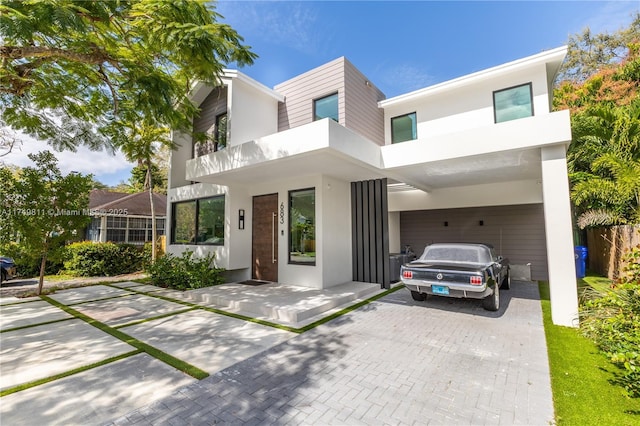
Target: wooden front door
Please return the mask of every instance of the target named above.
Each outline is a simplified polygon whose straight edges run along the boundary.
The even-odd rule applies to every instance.
[[[277,215],[278,205],[278,194],[268,194],[270,195],[257,196],[253,197],[252,242],[252,279],[277,282],[278,278],[278,219]]]

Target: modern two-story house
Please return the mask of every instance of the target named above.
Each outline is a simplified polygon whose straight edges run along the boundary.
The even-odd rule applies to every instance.
[[[215,253],[218,266],[226,268],[229,281],[256,279],[322,289],[353,280],[387,285],[397,277],[390,276],[389,255],[410,246],[418,254],[431,242],[488,242],[514,264],[514,271],[526,278],[550,280],[553,322],[564,325],[576,325],[577,303],[568,180],[565,153],[571,138],[569,111],[551,112],[552,82],[566,54],[566,48],[558,48],[386,100],[384,94],[345,58],[340,58],[270,88],[237,71],[226,71],[219,87],[196,84],[191,95],[202,111],[193,124],[194,135],[173,132],[173,139],[180,147],[172,153],[168,195],[168,252],[179,253],[188,249],[198,254]]]

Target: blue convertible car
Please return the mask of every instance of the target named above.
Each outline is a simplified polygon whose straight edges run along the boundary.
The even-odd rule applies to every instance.
[[[16,267],[15,263],[13,259],[9,257],[0,256],[0,283],[15,277],[17,273],[16,271]]]

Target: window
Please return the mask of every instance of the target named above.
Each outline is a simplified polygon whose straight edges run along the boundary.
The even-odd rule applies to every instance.
[[[225,148],[227,143],[227,113],[216,116],[214,139],[215,145],[215,151]]]
[[[417,139],[416,114],[417,113],[413,112],[408,114],[392,118],[391,121],[391,127],[392,143],[397,143]]]
[[[181,202],[173,204],[173,210],[172,214],[173,218],[173,224],[172,243],[177,244],[195,244],[196,226],[196,200],[193,201]]]
[[[223,195],[214,197],[196,200],[173,203],[172,207],[173,217],[173,226],[171,238],[172,244],[224,245],[224,222],[225,200]]]
[[[339,121],[338,102],[338,93],[337,93],[318,99],[314,100],[314,121],[320,120],[327,117],[332,119],[337,122]]]
[[[505,89],[493,92],[494,112],[495,123],[499,123],[526,117],[533,116],[532,89],[532,83],[525,84]]]
[[[315,188],[289,191],[289,263],[294,264],[315,265],[316,260],[315,233]]]
[[[193,155],[194,158],[212,153],[225,148],[227,144],[227,113],[225,112],[215,117],[215,125],[210,128],[207,132],[194,132]]]
[[[213,198],[203,199],[198,201],[198,233],[197,244],[224,244],[224,197],[215,197]]]
[[[108,216],[107,220],[106,241],[111,242],[118,243],[122,243],[126,241],[127,217]]]

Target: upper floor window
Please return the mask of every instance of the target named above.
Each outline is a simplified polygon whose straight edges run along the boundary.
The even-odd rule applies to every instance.
[[[331,95],[321,98],[314,100],[314,121],[323,119],[324,118],[330,118],[337,122],[339,121],[338,102],[338,93],[336,93]]]
[[[392,143],[404,142],[405,141],[418,139],[417,138],[416,112],[411,113],[395,117],[391,119],[391,133]]]
[[[494,114],[495,122],[499,123],[521,118],[529,117],[534,115],[532,98],[532,84],[528,83],[521,85],[504,89],[493,92]]]
[[[225,112],[215,117],[215,125],[205,132],[194,132],[194,145],[193,150],[194,158],[200,156],[208,154],[225,148],[227,144],[227,113]]]
[[[214,133],[215,151],[225,148],[227,143],[227,114],[226,112],[217,116],[216,117],[215,128]]]

